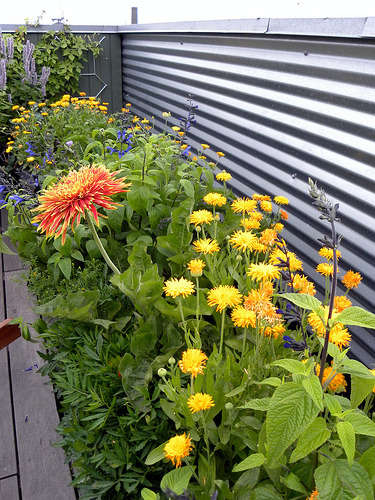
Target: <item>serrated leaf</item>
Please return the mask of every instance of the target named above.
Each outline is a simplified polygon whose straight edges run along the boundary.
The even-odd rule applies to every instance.
[[[322,387],[320,383],[319,378],[315,375],[310,378],[302,380],[302,384],[306,391],[310,396],[313,400],[315,404],[322,412],[324,408],[323,403],[323,394]]]
[[[371,436],[375,436],[375,424],[372,420],[359,410],[351,411],[345,415],[344,420],[345,422],[349,422],[352,426],[356,434]]]
[[[325,419],[322,417],[317,417],[306,429],[300,436],[297,441],[296,447],[293,451],[290,458],[290,463],[295,462],[303,458],[308,455],[313,451],[319,448],[330,437],[331,433],[328,429]]]
[[[288,487],[288,488],[301,493],[306,494],[308,493],[306,489],[301,482],[299,478],[295,474],[291,473],[290,473],[284,478],[285,477],[280,477],[280,479],[281,483]]]
[[[347,460],[343,459],[337,460],[330,460],[317,468],[314,475],[317,489],[319,492],[319,500],[331,500],[335,499],[346,500],[352,500],[354,496],[363,495],[363,500],[373,500],[373,488],[368,474],[364,468],[356,461],[350,466]]]
[[[250,499],[248,500],[283,500],[284,497],[270,484],[261,484],[257,486],[251,491]]]
[[[236,465],[232,470],[232,472],[240,472],[257,467],[258,467],[264,464],[266,460],[263,454],[261,453],[254,453]]]
[[[327,407],[329,411],[332,415],[340,415],[342,412],[342,408],[340,403],[335,396],[325,393],[324,394],[324,402]]]
[[[269,465],[277,461],[289,445],[293,443],[312,422],[316,417],[319,412],[319,409],[301,385],[294,383],[286,383],[276,389],[271,399],[266,420],[266,428],[268,448],[268,459]]]
[[[352,465],[354,457],[355,451],[355,432],[353,427],[351,423],[347,421],[339,421],[336,426],[338,435],[347,457],[349,464]]]
[[[356,326],[375,329],[375,314],[372,313],[360,307],[354,306],[350,306],[352,307],[345,308],[339,315],[335,317],[335,321],[340,322],[346,324],[344,325]]]
[[[256,385],[270,385],[276,387],[280,386],[282,382],[281,381],[279,378],[275,377],[271,377],[264,379],[265,380],[259,382],[257,381],[253,381],[252,383]]]
[[[173,470],[169,472],[165,475],[161,481],[160,486],[161,490],[164,490],[169,487],[172,491],[178,495],[181,495],[188,487],[193,471],[188,467],[182,467]]]
[[[264,398],[251,400],[244,405],[238,407],[238,409],[250,409],[263,411],[267,411],[271,398],[267,397]]]
[[[350,399],[352,408],[357,408],[364,400],[373,390],[375,386],[375,376],[373,380],[369,379],[366,379],[353,375],[351,377],[351,386]]]
[[[352,359],[345,359],[343,362],[342,367],[340,367],[340,372],[358,376],[367,379],[374,380],[375,378],[374,376],[368,368],[360,362],[356,360]]]
[[[285,299],[291,302],[295,305],[304,309],[308,309],[314,311],[318,311],[322,305],[320,301],[316,298],[312,296],[307,294],[293,293],[287,293],[283,294],[277,294],[278,297]]]
[[[306,373],[306,365],[300,361],[291,359],[281,359],[271,363],[271,366],[279,366],[287,370],[288,372],[297,374]]]

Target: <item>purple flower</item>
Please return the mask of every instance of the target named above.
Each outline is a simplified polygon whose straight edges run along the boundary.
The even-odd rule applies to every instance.
[[[66,146],[70,147],[74,145],[72,144],[74,144],[72,140],[69,141],[68,140],[65,144],[67,145]]]
[[[8,197],[10,198],[9,199],[13,201],[15,201],[14,206],[15,206],[19,203],[24,201],[25,200],[17,195],[12,195]]]

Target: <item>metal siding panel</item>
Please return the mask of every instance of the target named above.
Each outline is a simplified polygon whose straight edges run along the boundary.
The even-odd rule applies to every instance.
[[[238,195],[251,195],[255,192],[277,195],[284,194],[290,201],[288,212],[290,216],[285,228],[285,238],[305,263],[305,271],[323,290],[324,280],[313,271],[319,260],[317,239],[330,230],[328,225],[319,220],[308,195],[308,176],[318,181],[332,200],[340,203],[339,233],[343,235],[340,264],[341,276],[349,269],[361,272],[364,278],[359,288],[351,293],[352,302],[375,313],[375,231],[374,226],[375,210],[375,40],[339,38],[340,30],[333,36],[300,36],[278,35],[159,33],[126,33],[123,40],[123,91],[138,116],[155,117],[156,126],[162,127],[162,111],[172,111],[171,125],[178,124],[178,118],[185,115],[184,106],[189,93],[199,107],[196,113],[197,123],[189,133],[189,142],[196,150],[201,142],[212,145],[205,153],[210,160],[217,161],[216,151],[223,151],[226,155],[219,164],[233,175],[232,187]],[[375,363],[375,341],[372,330],[352,329],[353,337],[352,353],[370,366]],[[270,30],[286,32],[285,23],[270,23]],[[361,22],[352,29],[362,32],[365,25]],[[329,22],[327,30],[319,31],[329,35]],[[339,293],[345,290],[339,285]]]

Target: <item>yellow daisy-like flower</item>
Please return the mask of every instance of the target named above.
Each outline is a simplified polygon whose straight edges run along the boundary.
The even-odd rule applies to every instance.
[[[208,306],[217,306],[216,311],[221,313],[226,307],[235,307],[239,305],[242,299],[242,295],[235,286],[224,285],[220,285],[210,290],[209,291],[207,296]]]
[[[203,149],[207,149],[211,147],[207,144],[201,144],[201,145]]]
[[[269,195],[263,195],[256,193],[254,193],[252,197],[254,200],[261,201],[271,201],[271,199]]]
[[[284,262],[288,259],[289,263],[290,271],[295,272],[299,270],[303,271],[303,266],[301,261],[297,258],[294,252],[290,252],[288,251],[286,255],[281,249],[275,248],[270,255],[269,259],[270,263],[275,265]],[[287,267],[286,265],[281,267]]]
[[[341,312],[346,308],[351,306],[352,304],[352,302],[345,296],[335,296],[334,301],[334,308],[337,312]]]
[[[333,274],[333,264],[323,263],[319,263],[316,268],[316,272],[324,276],[332,276]]]
[[[288,220],[289,216],[288,213],[283,210],[281,210],[280,213],[281,218],[284,220]]]
[[[261,221],[263,218],[263,214],[254,210],[250,214],[249,212],[249,217],[254,220],[259,221]]]
[[[278,338],[283,336],[286,330],[283,324],[279,323],[277,323],[272,326],[268,326],[264,328],[263,333],[265,336],[269,337]]]
[[[274,228],[277,233],[281,233],[282,229],[283,231],[284,225],[281,223],[276,223],[274,226]]]
[[[260,242],[266,245],[272,245],[275,241],[277,237],[277,233],[274,229],[268,228],[263,231],[262,232],[260,238],[259,237]]]
[[[36,159],[32,156],[31,156],[27,158],[27,162],[32,162]]]
[[[272,264],[259,263],[257,264],[253,263],[248,267],[247,275],[257,282],[262,281],[267,281],[274,279],[278,279],[280,276],[280,271],[277,267]]]
[[[240,305],[232,310],[231,317],[233,322],[236,327],[248,328],[250,325],[252,328],[256,328],[256,315],[255,311],[247,309]]]
[[[319,336],[325,335],[327,322],[328,321],[329,307],[325,305],[322,311],[323,315],[322,319],[316,312],[312,311],[307,318],[310,325]],[[331,318],[333,321],[338,314],[339,314],[334,308],[332,312]],[[336,323],[342,326],[344,324]]]
[[[248,198],[238,198],[232,202],[231,206],[232,210],[236,213],[249,213],[256,209],[257,204],[256,201]]]
[[[171,127],[173,131],[177,131],[176,132],[180,130],[180,127],[177,126],[173,126]]]
[[[224,170],[223,171],[219,173],[216,175],[216,179],[219,181],[225,182],[231,180],[232,177],[230,173],[229,173]]]
[[[375,369],[370,369],[369,371],[375,376]],[[375,394],[375,387],[374,387],[372,392],[374,392]]]
[[[309,281],[306,276],[298,274],[293,275],[293,289],[299,293],[306,294],[314,296],[316,294],[316,290],[312,282]]]
[[[206,239],[201,239],[193,242],[193,246],[194,246],[196,251],[205,254],[205,255],[220,251],[220,247],[216,241],[209,238],[204,238]]]
[[[176,468],[181,467],[181,460],[189,455],[194,446],[192,445],[190,435],[188,435],[184,434],[171,438],[166,444],[164,448],[164,452],[165,458],[171,460],[173,465],[176,465]]]
[[[248,294],[244,299],[244,305],[245,309],[251,310],[255,312],[259,318],[265,320],[272,325],[279,323],[282,318],[282,316],[278,313],[276,308],[271,301],[270,291],[268,288],[268,282],[264,282],[259,290],[255,289],[251,290]],[[267,283],[267,287],[265,286]]]
[[[220,157],[224,157],[226,155],[224,153],[219,151],[220,152],[215,153]]]
[[[217,206],[221,207],[222,206],[226,203],[227,199],[222,195],[220,193],[216,193],[212,192],[204,196],[203,201],[208,204],[213,206]]]
[[[318,495],[318,491],[315,489],[311,494],[306,500],[317,500],[319,499]]]
[[[250,231],[246,231],[238,230],[230,237],[229,242],[234,247],[243,252],[247,250],[252,251],[255,247],[255,246],[258,241],[257,236]]]
[[[187,267],[190,271],[193,277],[197,277],[201,276],[203,272],[203,268],[206,264],[200,259],[192,259],[187,265]]]
[[[275,203],[281,205],[288,205],[289,203],[289,199],[283,196],[275,196],[274,199]]]
[[[319,255],[326,258],[328,260],[332,260],[333,258],[333,248],[323,247],[319,250]],[[336,255],[337,261],[341,256],[341,252],[338,250],[336,250]]]
[[[351,336],[348,330],[341,325],[343,324],[338,323],[331,328],[329,335],[329,341],[331,342],[340,348],[341,351],[345,346],[345,348],[349,346],[351,341]]]
[[[269,201],[264,200],[262,201],[261,202],[260,207],[264,212],[271,213],[272,211],[272,203]]]
[[[73,230],[74,223],[79,224],[81,217],[85,217],[85,210],[91,213],[97,225],[99,225],[98,214],[95,204],[106,209],[115,209],[119,204],[112,201],[110,196],[118,193],[127,191],[125,188],[131,185],[125,183],[123,178],[115,179],[116,172],[111,172],[104,166],[85,166],[76,171],[72,171],[66,176],[43,191],[39,197],[40,205],[31,211],[36,212],[41,212],[30,221],[39,224],[38,231],[45,232],[47,238],[53,235],[57,238],[62,234],[62,245],[65,241],[66,232],[70,222]]]
[[[345,287],[349,289],[356,288],[357,288],[362,279],[362,277],[360,273],[349,270],[344,276],[343,275],[342,281]]]
[[[214,406],[215,406],[215,404],[211,396],[207,394],[199,393],[197,393],[193,395],[188,399],[187,404],[192,414],[193,413],[198,412],[203,410],[207,410]]]
[[[190,223],[195,225],[195,227],[196,227],[205,223],[209,225],[212,220],[213,222],[213,214],[209,210],[201,209],[203,210],[194,211],[190,216]]]
[[[188,349],[182,353],[182,358],[178,363],[180,368],[183,373],[191,373],[192,376],[195,377],[200,373],[202,374],[205,367],[206,362],[208,358],[205,353],[204,353],[199,349]]]
[[[183,277],[179,278],[181,279],[173,278],[169,279],[171,280],[165,281],[165,286],[162,288],[165,292],[166,296],[170,296],[173,298],[180,296],[186,297],[194,293],[195,286],[194,283],[188,280]]]
[[[260,227],[260,223],[259,221],[252,218],[242,218],[239,224],[243,226],[245,230],[256,229],[257,229]]]
[[[345,392],[347,384],[344,375],[340,373],[336,373],[336,374],[327,387],[332,391],[338,393]],[[332,367],[329,366],[324,369],[323,374],[322,383],[324,384],[328,379],[334,373]],[[320,373],[320,365],[316,363],[315,370],[318,377]]]

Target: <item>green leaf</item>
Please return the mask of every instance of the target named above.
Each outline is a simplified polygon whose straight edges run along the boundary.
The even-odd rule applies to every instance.
[[[289,445],[293,443],[312,422],[316,417],[319,412],[318,408],[302,386],[296,383],[286,383],[276,389],[271,399],[267,413],[266,424],[266,428],[268,448],[268,464],[269,466],[278,460]]]
[[[365,469],[369,475],[373,484],[375,485],[375,446],[372,446],[372,447],[365,451],[361,457],[359,461],[359,462]]]
[[[96,244],[95,240],[91,239],[86,242],[86,249],[91,259],[101,259],[102,255]],[[103,238],[99,238],[105,249],[107,248],[107,239]]]
[[[125,208],[124,205],[119,205],[114,209],[105,209],[105,211],[107,218],[107,222],[110,227],[117,233],[119,234],[121,233],[122,223],[124,219],[125,212]]]
[[[308,309],[317,312],[322,306],[321,302],[313,296],[307,294],[291,293],[286,293],[284,294],[277,294],[276,296],[281,297],[279,298],[285,299],[300,307],[304,309]]]
[[[18,255],[10,249],[6,244],[3,239],[3,237],[4,236],[0,235],[0,253],[6,254],[9,255]]]
[[[374,422],[362,412],[359,410],[354,410],[356,411],[351,411],[345,415],[344,420],[345,422],[349,422],[352,426],[356,434],[371,436],[375,436],[375,422]]]
[[[328,342],[328,353],[332,358],[337,359],[342,354],[338,346],[337,346],[331,342]],[[316,337],[317,339],[320,343],[323,348],[325,341],[324,337]]]
[[[176,494],[180,495],[187,489],[193,472],[192,472],[191,468],[187,467],[180,467],[182,468],[177,468],[169,472],[165,475],[161,481],[160,486],[162,490],[169,488]]]
[[[253,381],[252,383],[256,385],[270,385],[276,387],[280,386],[282,382],[281,381],[279,378],[275,377],[271,377],[264,379],[265,380],[259,382],[257,381]]]
[[[257,467],[258,467],[264,464],[266,459],[262,453],[254,453],[233,467],[232,472],[240,472]]]
[[[193,184],[190,180],[186,179],[182,179],[181,178],[180,183],[183,187],[185,192],[188,197],[193,198],[195,197],[194,185]]]
[[[297,374],[306,373],[306,365],[300,361],[291,359],[281,359],[271,363],[272,366],[279,366],[287,370],[288,372]]]
[[[149,187],[145,186],[133,186],[127,194],[127,199],[130,206],[134,211],[143,216],[147,216],[148,210],[152,206],[153,202],[152,193]]]
[[[285,477],[280,477],[280,482],[289,488],[289,489],[300,492],[304,494],[308,494],[308,492],[301,482],[299,478],[294,473],[290,473]]]
[[[156,500],[158,499],[158,495],[151,490],[147,488],[143,488],[141,491],[141,494],[142,500]]]
[[[165,458],[164,448],[167,442],[167,441],[162,444],[150,452],[147,457],[145,461],[145,465],[148,466],[152,465]]]
[[[71,259],[69,258],[63,258],[58,261],[58,265],[61,271],[68,280],[70,279],[71,273]]]
[[[249,500],[283,500],[284,497],[279,493],[277,491],[271,484],[261,484],[257,486],[252,490]]]
[[[346,325],[354,326],[358,326],[366,328],[370,328],[375,329],[375,314],[368,311],[360,307],[354,306],[350,306],[352,307],[345,308],[339,315],[335,317],[335,321],[343,323]]]
[[[133,333],[130,345],[131,352],[136,356],[146,356],[154,347],[157,341],[158,337],[156,320],[154,316],[150,316],[142,326]]]
[[[327,393],[324,393],[324,402],[328,409],[332,416],[333,415],[340,415],[342,412],[342,408],[340,403],[336,397]]]
[[[350,399],[352,408],[357,408],[364,400],[373,390],[375,386],[375,376],[373,380],[367,379],[353,375],[351,377],[351,388]]]
[[[315,375],[308,379],[303,379],[302,384],[306,391],[310,396],[313,400],[315,404],[321,412],[324,409],[323,404],[323,394],[322,387],[320,383],[319,378]]]
[[[297,444],[290,457],[290,463],[295,462],[303,458],[309,454],[313,451],[319,448],[331,435],[330,429],[328,430],[326,422],[323,417],[317,417],[305,430],[300,436],[297,441]]]
[[[357,461],[350,466],[347,460],[341,459],[328,461],[317,468],[314,475],[316,483],[316,487],[319,492],[319,500],[331,500],[335,499],[346,500],[351,500],[357,495],[362,495],[364,500],[374,500],[373,488],[367,472]]]
[[[238,409],[252,409],[256,410],[267,411],[268,410],[271,399],[272,398],[266,397],[265,398],[257,399],[253,399],[248,402],[244,405],[238,407]]]
[[[353,427],[351,423],[347,421],[341,421],[337,423],[337,432],[347,457],[349,464],[352,465],[354,457],[355,451],[355,432]]]
[[[360,362],[353,359],[345,359],[343,362],[342,367],[340,367],[340,372],[358,376],[366,379],[373,380],[375,379],[374,375],[371,372],[365,365]]]

